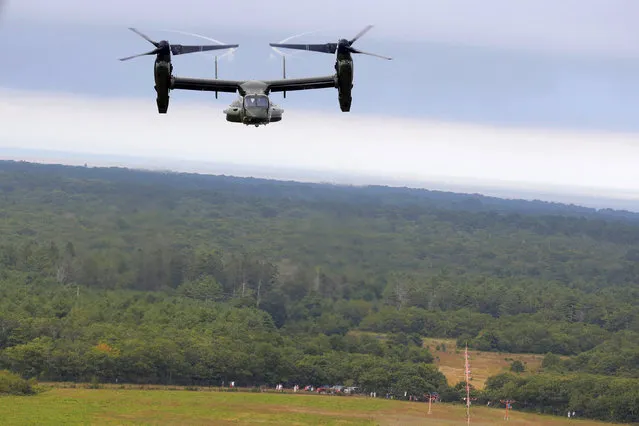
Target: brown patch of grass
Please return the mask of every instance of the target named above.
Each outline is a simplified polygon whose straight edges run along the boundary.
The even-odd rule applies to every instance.
[[[471,384],[479,389],[483,388],[488,377],[510,371],[510,365],[515,360],[519,360],[526,366],[526,372],[521,374],[534,374],[539,371],[544,356],[533,354],[519,354],[477,351],[469,349],[469,356],[472,375]],[[458,348],[454,339],[446,339],[424,338],[424,346],[429,348],[431,352],[436,358],[436,363],[451,385],[465,380],[464,373],[464,348]],[[442,344],[446,346],[446,351],[442,351]],[[440,350],[435,349],[439,346]]]
[[[483,389],[488,377],[510,371],[510,365],[515,360],[520,360],[525,366],[527,371],[521,374],[535,374],[539,372],[544,355],[489,352],[480,351],[469,349],[469,355],[472,375],[471,384],[478,389]],[[457,383],[465,380],[464,373],[464,348],[457,348],[455,339],[435,338],[424,338],[424,347],[428,348],[435,358],[435,364],[446,377],[452,387]],[[380,339],[386,339],[386,334],[380,333],[357,331],[351,331],[350,334],[357,335],[368,335]],[[442,351],[442,344],[446,346],[446,351]],[[436,349],[439,345],[440,349]]]

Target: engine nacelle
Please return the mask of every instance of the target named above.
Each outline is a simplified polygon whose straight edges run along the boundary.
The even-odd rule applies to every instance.
[[[154,69],[155,89],[157,95],[156,100],[158,111],[161,115],[167,113],[169,102],[169,95],[173,65],[169,62],[156,60]]]
[[[238,107],[232,107],[228,108],[223,111],[226,115],[226,120],[230,122],[239,123],[243,122],[242,121],[242,112],[240,108]]]
[[[341,112],[349,112],[351,107],[352,99],[353,77],[353,60],[336,60],[335,67],[338,83],[338,96]]]

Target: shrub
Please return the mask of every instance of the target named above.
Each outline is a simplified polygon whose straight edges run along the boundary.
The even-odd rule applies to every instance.
[[[37,393],[37,388],[34,380],[26,380],[6,370],[0,370],[0,394],[11,395],[32,395]]]

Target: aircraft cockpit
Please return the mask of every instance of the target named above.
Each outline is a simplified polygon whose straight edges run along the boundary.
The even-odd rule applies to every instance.
[[[245,108],[269,108],[269,100],[268,96],[264,95],[246,95],[244,98],[244,104]]]

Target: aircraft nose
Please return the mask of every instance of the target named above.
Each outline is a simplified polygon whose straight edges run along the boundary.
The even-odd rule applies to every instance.
[[[266,108],[254,107],[250,108],[247,108],[246,111],[247,115],[253,118],[267,118],[268,112]]]

